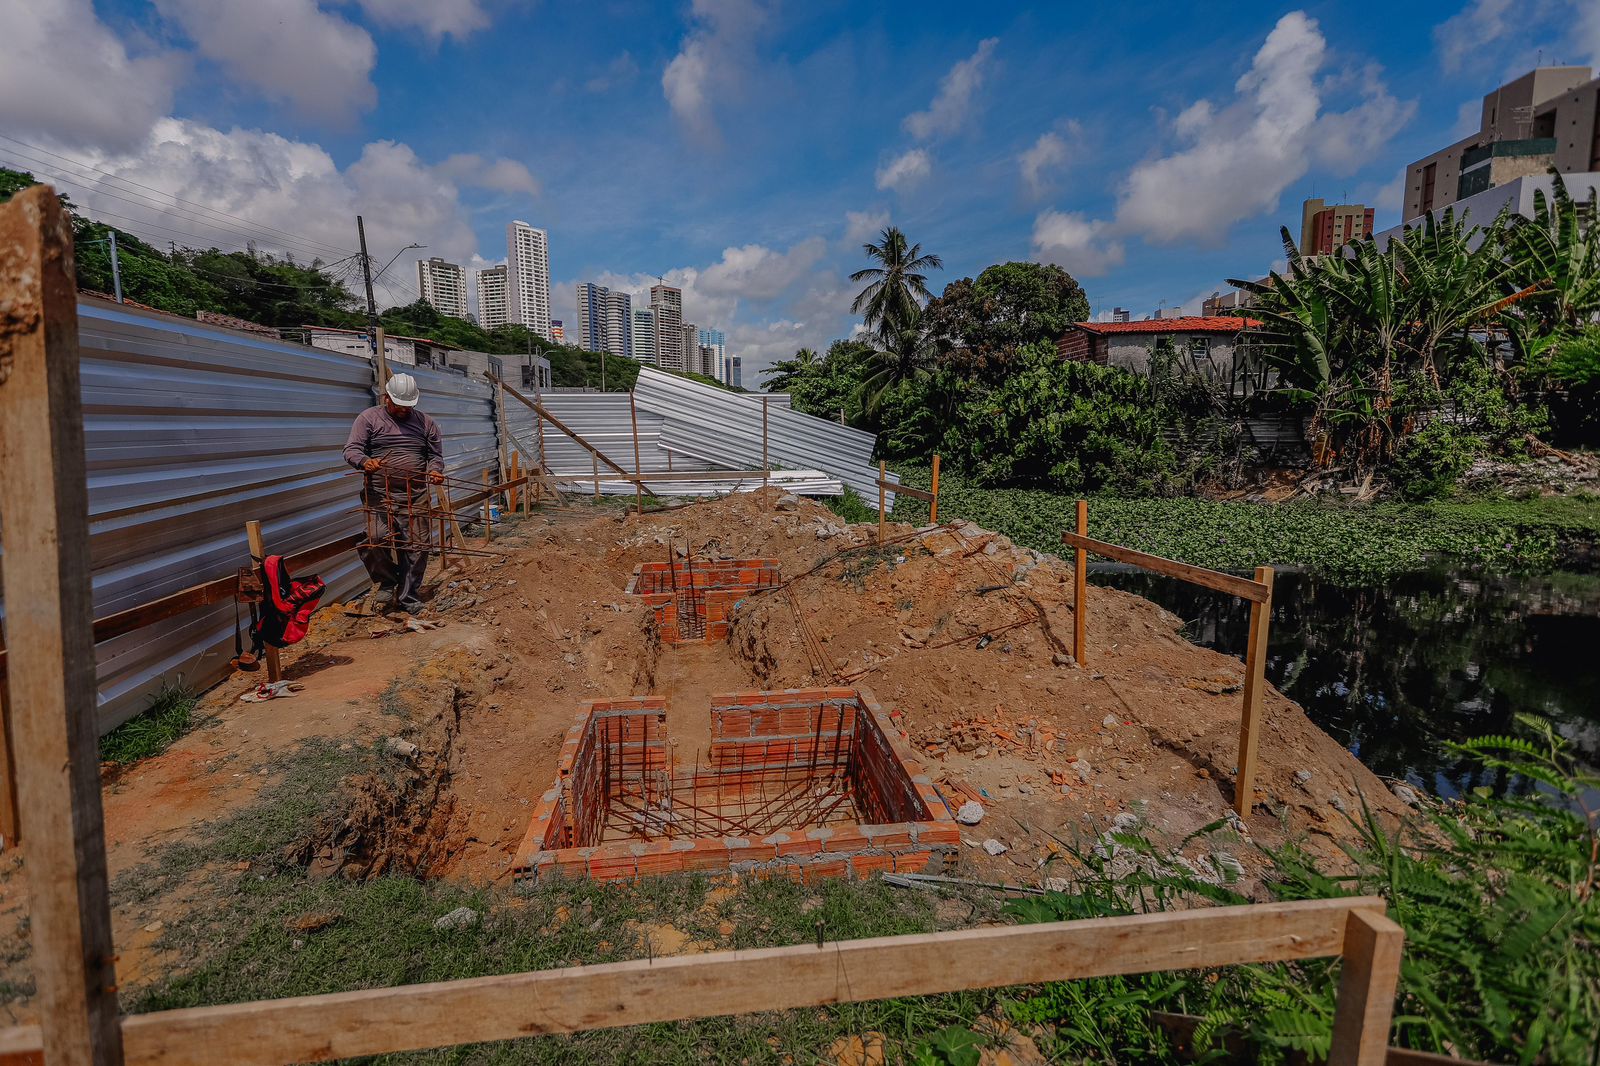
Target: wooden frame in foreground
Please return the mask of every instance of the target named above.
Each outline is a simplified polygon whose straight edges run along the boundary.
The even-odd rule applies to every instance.
[[[21,817],[30,834],[27,868],[35,983],[42,1025],[0,1030],[0,1066],[43,1062],[51,1066],[197,1066],[315,1061],[643,1023],[1118,974],[1344,956],[1330,1059],[1337,1066],[1375,1066],[1385,1059],[1403,936],[1377,897],[1352,897],[973,930],[599,965],[352,992],[119,1016],[93,717],[95,691],[87,551],[87,514],[70,225],[52,190],[36,186],[0,207],[0,498],[9,542],[0,562],[7,591],[13,655],[11,682]]]

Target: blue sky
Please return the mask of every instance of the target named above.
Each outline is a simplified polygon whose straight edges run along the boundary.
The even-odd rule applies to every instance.
[[[1194,5],[1156,0],[1134,5],[698,1],[685,3],[447,0],[0,0],[0,160],[60,179],[64,191],[155,239],[260,246],[333,260],[354,245],[354,213],[365,214],[375,255],[385,259],[410,241],[463,263],[483,265],[504,257],[504,223],[515,217],[549,229],[557,316],[570,318],[575,281],[596,279],[641,290],[658,274],[685,287],[686,318],[723,329],[749,368],[850,333],[848,272],[861,265],[860,242],[890,220],[946,260],[934,287],[1010,258],[1058,262],[1081,279],[1096,310],[1195,304],[1230,276],[1257,275],[1281,258],[1276,227],[1296,224],[1304,195],[1356,199],[1377,207],[1379,226],[1398,221],[1400,167],[1471,130],[1480,95],[1537,62],[1593,63],[1600,55],[1600,4],[1575,0],[1459,0],[1374,7],[1355,3]],[[416,285],[409,254],[379,284],[384,303],[408,299]]]

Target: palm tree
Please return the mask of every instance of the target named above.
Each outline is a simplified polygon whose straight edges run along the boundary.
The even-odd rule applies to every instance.
[[[1513,270],[1520,286],[1537,287],[1538,294],[1523,307],[1536,313],[1544,332],[1565,332],[1579,329],[1600,314],[1600,227],[1595,190],[1591,189],[1586,203],[1574,202],[1560,175],[1553,170],[1552,195],[1547,199],[1542,190],[1535,191],[1535,211],[1533,220],[1518,218],[1511,223],[1508,239]]]
[[[796,380],[804,377],[822,363],[816,352],[809,348],[800,348],[792,359],[778,361],[761,374],[768,379],[762,387],[768,392],[787,392]]]
[[[891,226],[884,229],[876,243],[868,242],[862,246],[866,255],[880,265],[867,267],[850,275],[851,282],[869,282],[851,304],[851,313],[864,315],[865,324],[879,334],[886,344],[895,343],[896,336],[906,324],[917,317],[923,300],[930,298],[924,271],[942,268],[942,261],[938,255],[923,253],[920,244],[910,244],[901,229]]]
[[[887,393],[901,383],[922,375],[929,367],[933,350],[927,331],[923,328],[921,308],[913,303],[906,319],[893,328],[892,334],[886,335],[881,331],[868,360],[868,374],[856,391],[855,400],[859,408],[869,416],[875,416]]]

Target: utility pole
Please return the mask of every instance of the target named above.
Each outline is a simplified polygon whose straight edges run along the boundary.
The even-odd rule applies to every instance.
[[[113,277],[115,299],[119,305],[124,302],[116,237],[115,229],[109,229],[108,234],[111,266]]]
[[[357,215],[358,233],[367,301],[370,343],[372,344],[374,365],[376,369],[378,386],[381,391],[387,383],[388,375],[383,332],[378,320],[373,290],[370,255],[368,255],[362,216]]]

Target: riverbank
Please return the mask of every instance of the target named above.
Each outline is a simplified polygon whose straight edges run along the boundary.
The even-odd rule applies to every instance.
[[[1089,505],[1089,535],[1177,560],[1221,570],[1246,571],[1263,564],[1299,568],[1329,579],[1365,582],[1422,569],[1441,558],[1496,571],[1591,566],[1600,532],[1600,495],[1531,498],[1479,498],[1419,503],[1336,504],[1312,501],[1276,504],[1213,501],[1193,498],[1094,498]],[[1060,554],[1060,533],[1073,527],[1076,497],[1036,490],[980,488],[955,475],[941,474],[940,518],[965,518],[1038,550]],[[928,504],[901,496],[892,515],[898,521],[926,522]],[[905,484],[927,488],[931,472],[913,468],[899,471]]]

